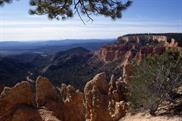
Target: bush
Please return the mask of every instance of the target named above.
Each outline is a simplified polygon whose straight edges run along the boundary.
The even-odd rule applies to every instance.
[[[134,63],[133,68],[133,73],[128,83],[129,84],[130,94],[129,98],[130,104],[130,111],[134,112],[143,111],[149,111],[151,115],[155,115],[155,114],[158,109],[160,104],[164,101],[173,101],[172,98],[171,94],[173,94],[175,88],[182,85],[182,59],[179,52],[175,52],[171,51],[168,50],[168,51],[161,55],[149,56],[143,59],[140,63],[141,64]]]

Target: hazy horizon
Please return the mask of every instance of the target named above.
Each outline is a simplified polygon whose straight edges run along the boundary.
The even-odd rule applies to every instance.
[[[112,41],[118,39],[116,38],[91,38],[81,39],[83,38],[79,39],[73,39],[75,38],[71,39],[67,38],[69,39],[55,39],[45,40],[47,39],[41,40],[3,40],[5,41],[1,40],[0,39],[0,43],[3,42],[49,42],[54,41],[52,42],[63,41],[79,41],[79,42],[83,41],[84,43],[85,40],[89,40],[89,42],[95,42],[96,40],[99,41],[97,40],[102,41]]]
[[[182,7],[181,8],[182,0],[162,0],[158,1],[148,0],[133,0],[134,2],[132,6],[127,10],[123,12],[123,18],[118,20],[114,21],[109,18],[107,18],[100,16],[93,16],[94,22],[86,22],[86,25],[84,25],[77,15],[71,19],[63,21],[52,20],[48,20],[47,16],[32,16],[28,14],[29,6],[29,0],[19,0],[21,1],[16,1],[12,4],[6,5],[0,8],[0,41],[35,41],[39,40],[39,41],[72,39],[106,39],[104,38],[112,39],[125,34],[136,33],[171,33],[178,32],[178,33],[182,32],[182,13],[181,15]],[[84,20],[87,21],[87,18],[83,17]]]

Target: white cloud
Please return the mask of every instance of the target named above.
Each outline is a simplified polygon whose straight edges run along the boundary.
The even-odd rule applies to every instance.
[[[181,23],[173,24],[168,23],[150,22],[146,22],[134,21],[136,22],[128,21],[118,21],[114,22],[102,21],[98,21],[85,25],[79,21],[51,21],[39,20],[41,21],[31,20],[0,20],[0,41],[17,40],[25,41],[28,40],[39,40],[70,39],[77,39],[82,38],[80,39],[91,38],[117,38],[117,37],[127,33],[150,32],[182,32],[182,27]]]

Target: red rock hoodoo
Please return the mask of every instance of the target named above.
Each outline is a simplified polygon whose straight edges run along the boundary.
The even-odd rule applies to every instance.
[[[110,83],[107,82],[105,73],[99,73],[101,74],[97,74],[92,80],[87,83],[84,89],[85,98],[86,116],[86,120],[89,121],[116,121],[118,120],[126,114],[126,108],[125,97],[124,92],[125,94],[126,88],[124,82],[120,80],[118,80],[113,77],[110,82]]]

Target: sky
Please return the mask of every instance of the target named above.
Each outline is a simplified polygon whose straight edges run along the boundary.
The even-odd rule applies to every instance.
[[[29,0],[19,0],[7,5],[0,7],[0,41],[28,41],[51,40],[76,39],[105,39],[116,38],[122,35],[132,33],[153,33],[178,32],[182,32],[182,0],[133,0],[133,5],[123,12],[123,18],[114,21],[109,18],[106,18],[102,16],[91,16],[95,20],[87,22],[88,18],[84,17],[82,18],[86,21],[86,25],[80,20],[78,16],[64,21],[50,20],[45,16],[33,16],[28,14],[29,7]]]

